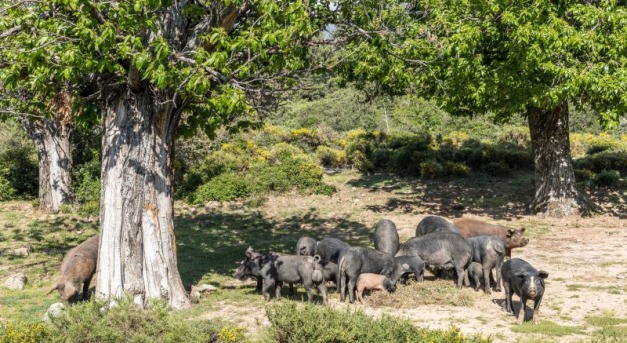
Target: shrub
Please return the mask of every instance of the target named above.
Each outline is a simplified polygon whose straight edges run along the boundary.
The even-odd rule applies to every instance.
[[[91,160],[76,168],[73,174],[74,183],[73,184],[73,190],[76,202],[80,205],[78,212],[84,215],[98,215],[100,206],[100,168],[101,164],[100,155],[97,151],[93,151],[93,157]]]
[[[434,330],[419,328],[407,320],[385,315],[376,319],[360,311],[340,310],[309,304],[284,303],[270,305],[265,308],[270,324],[269,333],[272,341],[284,343],[311,342],[406,342],[490,342],[490,339],[477,336],[465,337],[456,327],[448,330]]]
[[[620,176],[619,172],[615,170],[604,170],[596,175],[592,181],[593,184],[598,187],[608,186],[612,186],[618,183]]]
[[[435,160],[428,160],[420,163],[420,173],[421,177],[428,179],[434,179],[446,176],[446,170],[442,164]]]
[[[304,128],[297,129],[291,130],[289,138],[289,143],[294,143],[298,146],[306,150],[314,151],[316,148],[324,143],[323,139],[319,133],[315,130]]]
[[[317,146],[316,153],[319,161],[323,166],[335,168],[341,167],[346,164],[346,155],[344,151],[320,145],[322,146]]]
[[[462,163],[448,162],[446,164],[446,170],[447,174],[457,177],[465,177],[469,175],[471,171],[471,168]]]
[[[117,307],[109,308],[105,302],[99,301],[93,301],[65,308],[62,315],[52,320],[53,336],[50,342],[71,342],[75,343],[90,342],[208,342],[224,331],[224,336],[227,340],[218,339],[218,342],[236,342],[242,339],[238,329],[219,328],[206,321],[195,321],[176,314],[168,310],[167,304],[162,301],[156,301],[151,304],[149,309],[141,309],[130,300],[121,300]],[[235,335],[228,335],[229,331]]]
[[[491,176],[498,177],[505,177],[510,175],[510,170],[509,166],[505,163],[501,162],[491,162],[484,166],[484,171]]]
[[[15,195],[15,191],[12,186],[10,181],[6,176],[7,173],[8,175],[8,168],[3,167],[0,171],[0,201],[5,201],[13,199]]]
[[[249,195],[250,193],[247,183],[242,177],[234,173],[228,172],[230,173],[221,174],[213,178],[206,183],[199,187],[194,196],[194,202],[198,204],[207,202],[208,201],[230,201],[235,199],[244,197]]]
[[[441,147],[446,147],[454,149],[459,149],[464,143],[470,139],[469,135],[467,133],[458,131],[454,131],[446,135],[442,139]]]
[[[0,166],[3,166],[2,174],[4,179],[10,184],[10,188],[14,190],[12,198],[18,197],[25,198],[32,198],[38,196],[39,186],[38,182],[39,176],[39,168],[35,153],[33,149],[25,145],[16,144],[6,147],[0,154]]]
[[[10,322],[4,325],[0,324],[0,343],[34,343],[50,341],[52,333],[51,328],[43,323]]]
[[[595,173],[588,169],[575,169],[574,171],[575,177],[577,181],[588,181],[592,180],[595,176]]]
[[[520,127],[511,127],[507,128],[497,136],[497,141],[500,143],[508,143],[522,147],[529,147],[531,144],[530,132],[528,127]]]

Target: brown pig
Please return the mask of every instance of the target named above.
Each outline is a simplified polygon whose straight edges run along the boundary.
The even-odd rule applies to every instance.
[[[514,248],[522,247],[528,244],[529,239],[522,236],[526,228],[516,229],[504,226],[491,224],[478,220],[467,218],[463,218],[454,222],[453,224],[460,232],[466,238],[484,235],[490,235],[498,237],[503,243],[505,247],[505,252],[504,256],[508,259],[511,259],[511,250]]]
[[[96,270],[99,242],[99,235],[92,237],[68,251],[64,257],[61,264],[61,279],[48,293],[48,294],[57,289],[64,303],[73,303],[81,300],[80,293],[82,287],[82,300],[88,300],[90,282]]]
[[[359,302],[363,302],[363,298],[362,295],[365,290],[380,290],[386,292],[394,292],[396,289],[395,285],[386,276],[378,274],[368,273],[361,273],[357,279],[356,288],[356,297]]]

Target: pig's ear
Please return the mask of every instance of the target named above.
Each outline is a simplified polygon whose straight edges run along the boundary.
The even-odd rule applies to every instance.
[[[506,236],[511,238],[512,234],[513,236],[516,230],[512,228],[509,228],[507,231],[507,232]]]
[[[544,279],[548,278],[548,273],[545,271],[541,270],[537,273],[539,274],[540,278]]]

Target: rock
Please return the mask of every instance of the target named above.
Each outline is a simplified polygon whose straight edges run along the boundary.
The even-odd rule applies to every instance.
[[[31,251],[30,247],[24,247],[16,249],[15,249],[11,251],[11,254],[15,256],[29,256]]]
[[[212,285],[206,284],[202,284],[204,285],[196,286],[192,286],[192,288],[190,294],[190,301],[193,303],[197,303],[203,294],[207,292],[211,292],[217,290],[218,288]]]
[[[19,273],[13,275],[8,278],[5,283],[6,287],[10,289],[18,290],[22,290],[27,282],[27,278],[23,272],[19,272]]]
[[[63,308],[65,307],[63,303],[62,302],[58,302],[53,304],[52,304],[46,312],[43,318],[44,321],[47,322],[54,318],[58,317],[61,313]]]

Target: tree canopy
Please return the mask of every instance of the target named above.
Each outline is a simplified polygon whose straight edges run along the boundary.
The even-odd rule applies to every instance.
[[[435,1],[400,3],[393,2],[364,5],[363,11],[350,12],[344,3],[351,22],[339,27],[338,34],[356,37],[341,54],[347,63],[341,63],[339,69],[347,79],[370,80],[388,93],[415,92],[435,97],[449,113],[465,115],[488,112],[494,113],[497,119],[505,120],[514,114],[525,113],[528,107],[550,109],[567,100],[579,107],[588,104],[599,113],[601,121],[607,126],[614,126],[627,109],[627,47],[624,43],[627,39],[627,7],[620,1],[524,1],[484,0],[480,1]]]

